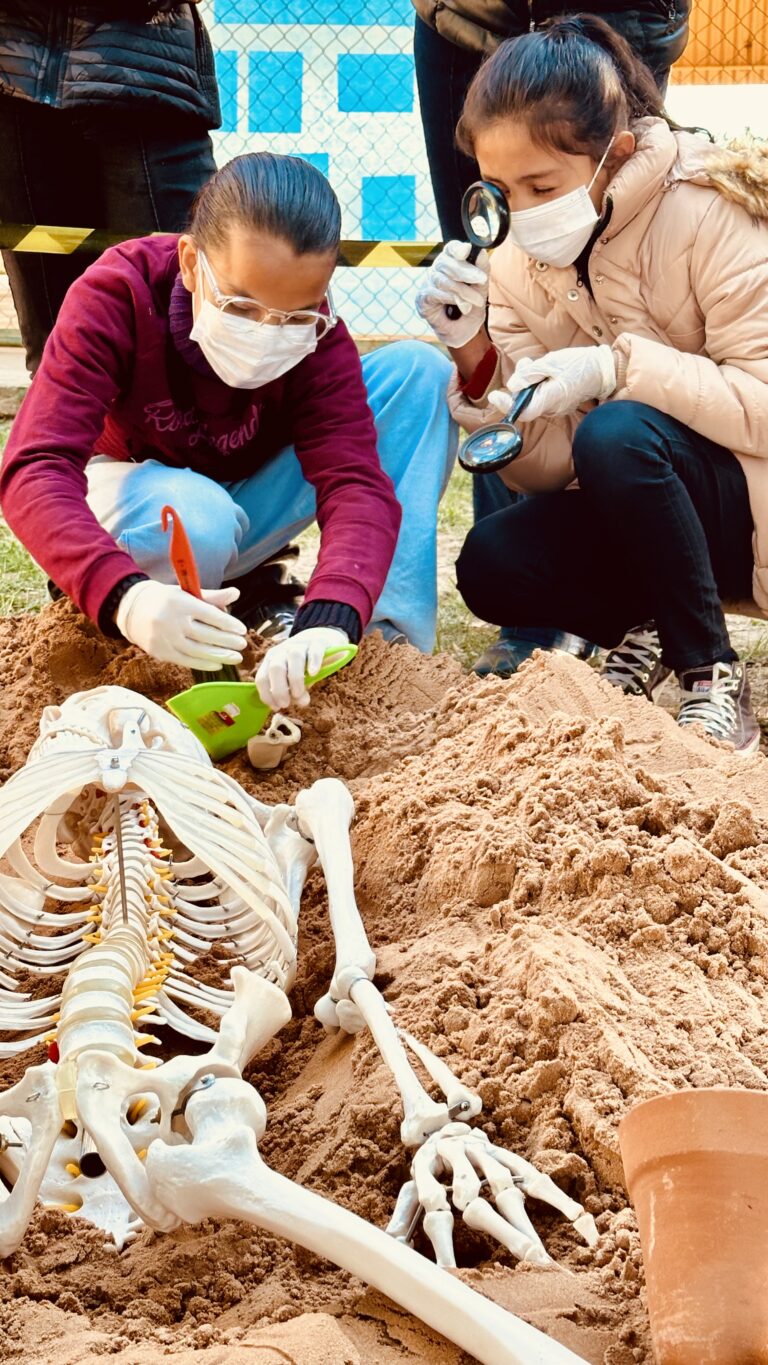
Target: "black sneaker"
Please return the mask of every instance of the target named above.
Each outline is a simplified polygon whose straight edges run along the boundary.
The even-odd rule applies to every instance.
[[[546,652],[565,652],[585,660],[591,657],[597,647],[580,637],[569,633],[547,631],[543,639],[539,640],[530,637],[501,635],[489,645],[472,666],[472,671],[480,677],[493,675],[505,678],[512,676],[522,662],[530,658],[536,649]]]
[[[47,579],[47,589],[50,600],[53,602],[60,600],[65,597],[64,592],[51,579]]]
[[[600,670],[600,676],[612,685],[619,687],[627,695],[645,696],[651,703],[655,701],[671,671],[662,662],[661,644],[653,622],[648,622],[627,632],[621,644],[609,652]]]
[[[287,561],[298,557],[299,547],[291,545],[279,551],[267,561],[259,565],[241,577],[227,582],[224,586],[236,586],[240,591],[240,597],[232,608],[237,618],[263,638],[274,643],[287,637],[292,629],[298,608],[306,590],[304,585],[290,573]]]
[[[730,663],[719,662],[713,665],[687,670],[678,675],[683,695],[683,702],[677,717],[679,726],[687,726],[699,722],[711,737],[732,743],[737,754],[748,757],[759,749],[760,729],[752,708],[749,683],[745,664],[737,661]]]

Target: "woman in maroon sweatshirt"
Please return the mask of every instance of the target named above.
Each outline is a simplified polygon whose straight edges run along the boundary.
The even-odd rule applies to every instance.
[[[0,501],[10,527],[56,584],[108,634],[120,633],[155,657],[210,671],[241,658],[246,626],[224,610],[240,596],[235,583],[316,517],[321,531],[319,558],[289,639],[271,647],[258,674],[263,697],[275,707],[306,700],[303,678],[328,648],[358,637],[371,623],[428,651],[433,646],[436,608],[436,507],[454,458],[455,434],[444,399],[451,365],[427,344],[407,342],[386,346],[361,360],[343,322],[336,318],[329,290],[340,238],[340,209],[328,182],[314,167],[296,158],[260,153],[238,157],[215,174],[198,196],[189,233],[132,240],[108,251],[70,288],[10,437],[0,476]],[[159,512],[166,502],[178,509],[192,542],[207,600],[201,602],[175,586]]]

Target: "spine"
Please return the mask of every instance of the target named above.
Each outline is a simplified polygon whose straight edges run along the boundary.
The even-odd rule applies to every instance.
[[[115,829],[115,804],[109,803],[102,816],[102,831],[95,834],[91,859],[94,865],[92,927],[83,939],[89,944],[71,967],[63,989],[57,1027],[48,1039],[50,1054],[58,1059],[57,1075],[63,1118],[75,1119],[74,1100],[78,1058],[91,1049],[109,1052],[131,1067],[144,1067],[140,1049],[159,1040],[145,1027],[161,1020],[154,1014],[157,994],[172,966],[174,955],[171,947],[173,914],[169,885],[172,875],[166,860],[171,857],[160,841],[157,815],[147,799],[133,792],[118,797],[124,862],[125,905],[122,896]]]

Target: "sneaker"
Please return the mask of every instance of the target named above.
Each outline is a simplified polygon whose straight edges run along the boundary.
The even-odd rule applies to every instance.
[[[508,638],[500,636],[490,644],[472,666],[472,672],[482,677],[493,675],[504,678],[511,677],[523,661],[531,657],[534,650],[541,647],[533,641]]]
[[[386,643],[398,645],[408,643],[405,633],[388,620],[384,619],[375,622],[367,628],[366,633],[371,635],[378,634],[382,636]]]
[[[739,756],[749,756],[758,750],[760,741],[760,729],[752,707],[745,663],[737,661],[730,663],[720,662],[700,668],[686,670],[678,675],[683,697],[683,702],[677,717],[679,725],[686,726],[699,722],[710,737],[730,742]]]
[[[648,622],[627,632],[621,644],[609,652],[600,670],[600,676],[612,685],[619,687],[627,695],[643,696],[654,703],[671,671],[662,662],[661,644],[653,622]]]
[[[291,631],[300,602],[305,592],[305,586],[290,573],[287,560],[298,557],[298,546],[287,546],[269,559],[239,578],[227,582],[224,586],[237,586],[241,596],[233,606],[234,612],[241,621],[261,637],[274,643],[287,638]]]
[[[539,648],[547,648],[557,652],[564,652],[585,661],[593,657],[598,651],[598,646],[580,636],[565,632],[560,632],[555,634],[551,645],[540,645]]]
[[[532,634],[508,635],[502,634],[489,645],[473,666],[473,671],[479,676],[495,675],[502,677],[511,677],[522,662],[529,658],[537,648],[546,652],[565,652],[585,660],[591,657],[596,648],[593,644],[573,634],[557,631],[545,630],[540,639],[534,638]]]

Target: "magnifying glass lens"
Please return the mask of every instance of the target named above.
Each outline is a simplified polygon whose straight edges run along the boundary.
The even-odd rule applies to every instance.
[[[483,248],[498,245],[506,235],[509,221],[509,211],[504,197],[496,187],[487,182],[476,182],[466,191],[462,204],[462,221],[469,240],[476,246]]]
[[[515,428],[508,425],[499,425],[498,427],[482,430],[467,439],[460,450],[459,461],[462,467],[472,472],[491,472],[508,464],[519,454],[523,444],[521,435]]]
[[[494,234],[488,221],[480,215],[476,214],[471,219],[470,226],[475,238],[489,243],[493,240]]]

